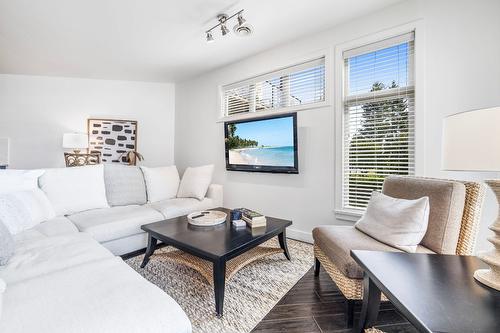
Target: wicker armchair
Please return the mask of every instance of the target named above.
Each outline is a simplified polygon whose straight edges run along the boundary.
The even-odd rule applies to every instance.
[[[481,213],[482,205],[486,188],[483,184],[475,182],[462,182],[465,186],[465,201],[461,218],[460,228],[458,240],[454,254],[459,255],[471,255],[474,249]],[[349,327],[353,325],[354,303],[355,300],[362,300],[363,296],[362,278],[351,278],[347,276],[345,269],[341,269],[342,265],[336,263],[325,251],[316,236],[314,245],[315,263],[315,276],[319,274],[320,265],[322,266],[336,284],[347,300],[347,322]],[[418,177],[396,177],[400,179],[409,179],[413,181],[426,182],[444,181],[435,179]],[[332,228],[329,232],[341,231],[340,227],[331,226],[325,226],[320,228]],[[425,251],[418,251],[416,252],[437,253],[447,253],[438,251],[428,251],[424,247]],[[387,302],[387,299],[382,293],[382,300]],[[316,228],[312,236],[319,231]],[[352,249],[356,249],[356,245],[352,245]],[[447,252],[453,254],[452,250]],[[363,237],[370,237],[366,235]],[[386,184],[384,183],[384,189]]]

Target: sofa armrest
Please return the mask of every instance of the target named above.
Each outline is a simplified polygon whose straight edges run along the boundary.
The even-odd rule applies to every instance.
[[[208,198],[213,200],[215,208],[216,207],[222,207],[223,205],[223,186],[219,184],[211,184],[208,189],[206,196]]]

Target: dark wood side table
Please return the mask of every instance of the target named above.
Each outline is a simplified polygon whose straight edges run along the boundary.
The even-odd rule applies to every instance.
[[[395,253],[372,251],[352,250],[351,255],[364,271],[364,295],[362,311],[359,323],[354,330],[359,333],[365,328],[373,326],[377,318],[382,291],[400,312],[404,316],[421,332],[474,332],[478,333],[495,332],[500,332],[500,292],[485,286],[475,280],[472,275],[476,269],[487,267],[478,258],[470,256]]]
[[[286,228],[291,225],[291,221],[267,217],[267,225],[257,233],[248,228],[235,228],[230,221],[230,210],[225,208],[215,208],[218,210],[226,212],[228,217],[225,223],[212,227],[201,227],[189,225],[186,215],[142,226],[141,228],[148,233],[148,246],[141,267],[145,267],[153,254],[159,241],[197,257],[213,263],[213,281],[215,297],[216,312],[218,317],[222,317],[226,274],[226,262],[254,248],[277,235],[280,246],[288,260],[291,260],[286,241]]]

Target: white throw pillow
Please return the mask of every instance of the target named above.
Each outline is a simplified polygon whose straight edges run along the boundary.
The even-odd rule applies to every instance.
[[[44,172],[44,170],[8,170],[0,170],[0,193],[16,192],[21,191],[32,190],[38,188],[38,179]]]
[[[105,208],[109,207],[107,202],[104,178],[104,169],[102,164],[100,165],[94,165],[78,167],[47,169],[44,175],[39,179],[40,187],[46,194],[54,209],[57,216],[66,215],[92,209]]]
[[[180,181],[178,171],[175,165],[171,166],[150,168],[152,167],[145,167],[141,166],[144,175],[146,186],[148,202],[157,202],[163,200],[174,198],[176,196]]]
[[[418,244],[421,242],[427,230],[429,215],[429,197],[424,197],[414,200],[399,199],[388,196],[378,192],[373,192],[363,217],[354,225],[357,229],[381,242],[407,252],[415,252]]]
[[[13,192],[0,194],[0,219],[13,235],[33,227],[56,216],[54,210],[44,192],[37,188],[33,190]]]
[[[188,167],[184,173],[178,190],[177,197],[182,198],[195,198],[199,200],[203,200],[211,183],[214,169],[214,165],[204,165],[206,166],[194,167]]]

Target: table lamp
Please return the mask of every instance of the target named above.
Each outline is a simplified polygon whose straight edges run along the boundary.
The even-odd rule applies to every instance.
[[[447,170],[463,171],[500,172],[500,107],[469,111],[445,117],[443,127],[442,160],[442,169]],[[492,288],[500,291],[500,216],[489,228],[494,232],[494,236],[487,239],[493,244],[494,249],[488,252],[479,254],[479,258],[490,266],[490,268],[477,270],[474,274],[475,279]],[[485,181],[495,194],[498,202],[500,203],[500,179]]]
[[[67,167],[82,166],[87,165],[100,164],[100,154],[90,153],[81,153],[81,149],[86,149],[89,147],[88,140],[88,135],[81,133],[65,133],[63,136],[63,149],[72,149],[74,153],[64,153],[65,162]]]
[[[81,133],[65,133],[63,136],[63,148],[66,149],[71,149],[73,150],[75,154],[79,154],[82,148],[83,149],[87,149],[88,147],[88,135]]]

